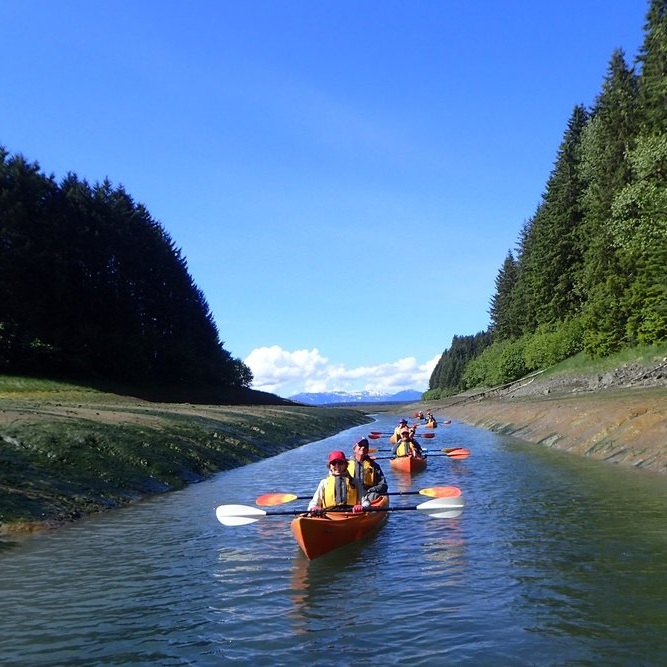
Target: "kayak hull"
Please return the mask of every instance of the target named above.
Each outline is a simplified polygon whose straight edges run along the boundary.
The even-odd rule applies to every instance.
[[[384,511],[389,505],[389,499],[386,495],[371,503],[371,507],[381,511],[366,511],[362,513],[342,512],[330,512],[321,517],[315,517],[307,515],[298,516],[291,522],[291,530],[299,546],[306,557],[310,560],[320,557],[332,551],[363,538],[380,528],[387,520],[388,512]]]
[[[400,472],[413,473],[421,471],[425,469],[427,465],[427,457],[407,456],[402,456],[390,459],[390,464],[393,469]]]

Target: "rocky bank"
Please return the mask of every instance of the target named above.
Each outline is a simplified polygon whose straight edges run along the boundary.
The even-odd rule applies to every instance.
[[[561,374],[548,377],[536,374],[514,383],[469,395],[463,395],[428,403],[435,414],[539,444],[624,465],[667,473],[667,358],[644,364],[630,363],[596,375]]]

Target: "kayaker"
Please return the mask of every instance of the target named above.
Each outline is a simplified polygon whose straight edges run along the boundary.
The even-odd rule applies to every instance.
[[[320,515],[326,510],[336,508],[351,508],[354,513],[361,512],[365,509],[361,503],[363,495],[363,487],[359,481],[351,477],[348,471],[348,461],[344,452],[338,450],[330,452],[328,459],[329,476],[321,480],[307,508],[311,514]]]
[[[403,456],[415,456],[422,457],[424,456],[423,451],[420,445],[411,434],[409,429],[405,428],[400,435],[400,439],[392,448],[392,455],[400,457]]]
[[[353,451],[353,457],[348,464],[348,472],[352,478],[359,480],[363,487],[364,491],[364,495],[362,501],[362,506],[366,507],[370,506],[371,502],[388,492],[388,485],[384,474],[379,464],[369,456],[369,443],[366,438],[362,438],[355,443]]]
[[[403,418],[395,428],[394,431],[393,435],[394,435],[397,442],[400,438],[400,435],[403,430],[407,428],[408,428],[408,422],[407,420]]]

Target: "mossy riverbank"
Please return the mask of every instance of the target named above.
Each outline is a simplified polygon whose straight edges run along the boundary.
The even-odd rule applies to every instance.
[[[41,390],[0,391],[0,535],[14,534],[58,526],[81,516],[120,506],[150,495],[178,489],[209,477],[217,472],[246,464],[371,421],[362,410],[303,406],[267,405],[239,406],[156,403],[58,384]]]

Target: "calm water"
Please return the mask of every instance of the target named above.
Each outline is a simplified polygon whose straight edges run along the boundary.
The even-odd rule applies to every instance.
[[[371,426],[359,427],[175,493],[33,538],[0,553],[0,665],[27,667],[45,665],[303,665],[403,664],[418,665],[667,665],[667,479],[558,453],[455,423],[437,430],[437,438],[421,441],[432,449],[462,444],[473,451],[466,461],[432,457],[427,470],[410,478],[399,477],[384,463],[392,491],[455,483],[463,490],[468,507],[456,520],[436,520],[417,512],[396,512],[374,538],[310,562],[301,555],[289,531],[290,516],[268,517],[252,525],[230,528],[216,522],[214,508],[223,503],[251,504],[259,493],[278,490],[309,494],[326,471],[324,461],[329,449],[346,449]],[[372,428],[388,429],[395,421],[382,415]],[[427,497],[395,497],[394,503],[414,504]]]

